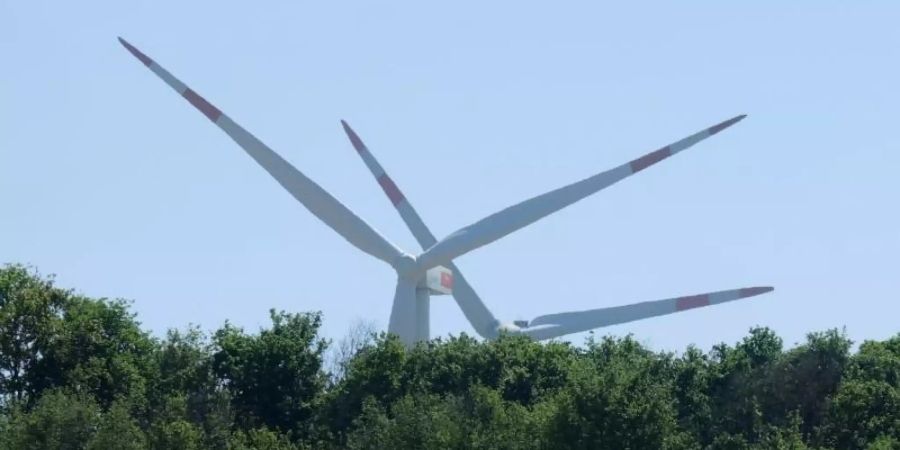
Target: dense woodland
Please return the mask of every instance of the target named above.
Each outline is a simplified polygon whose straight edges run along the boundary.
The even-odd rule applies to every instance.
[[[210,333],[191,326],[171,330],[161,339],[142,329],[127,301],[90,298],[55,285],[52,278],[20,265],[0,267],[0,449],[424,449],[657,449],[900,449],[900,335],[883,342],[867,341],[855,347],[840,330],[810,333],[804,343],[788,349],[770,329],[754,328],[735,345],[719,344],[707,352],[691,347],[677,354],[652,352],[631,337],[602,337],[579,347],[560,342],[538,343],[514,336],[486,342],[464,336],[436,340],[408,351],[393,337],[357,329],[341,342],[331,343],[319,336],[320,314],[271,311],[271,323],[259,330],[246,330],[227,323]]]

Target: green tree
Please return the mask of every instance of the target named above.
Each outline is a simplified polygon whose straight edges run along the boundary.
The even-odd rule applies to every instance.
[[[767,416],[763,408],[769,399],[773,368],[782,356],[782,341],[771,329],[758,327],[750,329],[750,334],[733,347],[723,344],[715,346],[710,355],[712,364],[707,379],[709,396],[711,400],[710,426],[704,430],[700,429],[700,442],[707,443],[712,439],[720,442],[718,446],[728,449],[738,441],[737,436],[741,437],[740,442],[757,443],[761,437],[767,422],[783,422],[789,410],[776,411],[773,407],[770,411],[771,415]],[[721,442],[733,442],[726,445]]]
[[[239,431],[234,434],[227,448],[229,450],[300,450],[304,448],[300,445],[292,442],[288,439],[286,435],[264,428],[259,428],[246,431]]]
[[[695,440],[709,445],[712,441],[713,427],[716,419],[713,415],[713,399],[710,394],[710,385],[715,374],[710,358],[695,347],[691,346],[678,358],[672,359],[673,394],[675,398],[679,428],[690,434]]]
[[[852,380],[843,384],[836,393],[827,410],[828,415],[824,430],[826,443],[836,448],[845,449],[862,449],[880,437],[888,437],[900,440],[900,390],[882,381],[872,380]]]
[[[37,400],[33,409],[27,412],[20,409],[14,409],[4,440],[8,450],[82,450],[91,438],[98,423],[100,409],[93,399],[84,394],[68,394],[60,390],[49,390]]]
[[[564,388],[567,384],[571,368],[576,359],[576,352],[568,343],[552,342],[541,344],[523,336],[504,336],[499,339],[488,342],[486,350],[491,364],[497,367],[496,371],[499,375],[497,387],[502,394],[503,399],[526,405],[530,405]]]
[[[160,342],[153,354],[154,375],[151,379],[147,402],[146,422],[159,414],[159,409],[167,407],[165,400],[175,396],[183,396],[185,403],[185,418],[203,430],[204,448],[225,449],[231,439],[231,429],[235,419],[234,411],[231,404],[232,398],[230,391],[221,387],[213,372],[212,365],[212,350],[205,334],[196,326],[181,331],[174,329],[169,330],[165,339]]]
[[[825,332],[808,334],[806,343],[787,352],[781,360],[766,386],[764,412],[769,417],[777,417],[779,426],[783,424],[790,418],[785,412],[798,411],[801,421],[800,430],[804,436],[809,436],[822,425],[829,399],[838,389],[850,361],[850,350],[852,343],[843,332],[833,329]]]
[[[783,426],[766,425],[761,435],[758,443],[749,447],[756,450],[767,450],[771,449],[786,450],[804,450],[808,449],[801,431],[802,421],[799,413],[795,411],[794,413],[790,414],[789,422]]]
[[[213,356],[213,369],[220,382],[230,390],[238,419],[244,427],[253,428],[263,426],[284,432],[292,431],[306,437],[312,433],[312,419],[319,406],[326,383],[327,377],[323,370],[323,352],[328,344],[317,335],[322,320],[319,314],[291,314],[272,310],[271,315],[272,327],[261,330],[258,335],[248,335],[238,328],[227,324],[214,335],[215,352]]]
[[[21,265],[0,267],[0,450],[41,449],[148,449],[283,450],[357,448],[489,449],[607,448],[636,449],[886,449],[900,446],[900,335],[884,341],[866,341],[852,354],[850,340],[838,329],[809,334],[803,343],[787,350],[773,330],[757,327],[735,345],[719,344],[706,354],[693,346],[679,355],[648,350],[631,336],[590,338],[582,348],[559,342],[539,343],[516,335],[483,342],[465,335],[435,339],[407,350],[394,335],[359,331],[340,347],[327,374],[322,363],[328,343],[318,335],[321,315],[271,312],[271,325],[252,334],[227,323],[209,336],[196,327],[170,330],[163,339],[153,339],[141,328],[127,301],[89,298],[54,286],[53,279]]]
[[[55,287],[52,277],[43,277],[34,270],[21,265],[8,265],[0,269],[0,408],[7,402],[18,403],[24,401],[28,393],[34,393],[38,390],[32,385],[33,372],[41,357],[42,352],[46,350],[50,344],[55,329],[60,325],[59,318],[69,296],[69,292]]]
[[[900,334],[884,342],[874,341],[866,341],[861,344],[857,354],[853,355],[846,373],[846,378],[861,380],[879,381],[884,382],[894,387],[900,387]]]
[[[86,445],[86,450],[147,450],[147,440],[144,432],[140,428],[132,416],[128,403],[119,401],[113,404],[100,420],[98,428]]]
[[[544,446],[543,438],[552,407],[549,401],[535,403],[527,406],[516,400],[505,400],[501,391],[477,385],[472,387],[466,395],[452,399],[456,420],[461,421],[467,431],[463,436],[465,440],[462,448],[523,449],[554,448],[551,442]]]
[[[380,334],[374,342],[360,349],[346,365],[344,375],[326,395],[323,413],[332,433],[336,435],[339,442],[343,443],[347,433],[355,419],[362,414],[364,403],[368,402],[376,404],[380,407],[386,407],[405,394],[408,386],[408,372],[406,368],[407,352],[402,343],[394,335]],[[370,410],[375,406],[370,405]]]
[[[900,448],[900,439],[894,437],[886,436],[881,436],[876,439],[869,445],[866,448],[866,450],[895,450]]]
[[[147,433],[150,448],[154,450],[197,450],[202,448],[203,433],[200,427],[189,419],[186,398],[182,395],[174,395],[166,398],[163,407],[155,413]]]
[[[64,387],[81,392],[88,392],[103,406],[109,406],[117,397],[124,396],[140,397],[146,387],[146,374],[151,372],[150,358],[154,345],[147,333],[141,330],[134,314],[129,311],[129,303],[123,300],[92,299],[80,296],[71,296],[66,300],[62,318],[42,350],[42,356],[31,373],[32,383],[36,391],[56,387]]]
[[[454,410],[447,401],[434,394],[420,393],[407,395],[397,400],[387,412],[374,402],[366,402],[362,413],[355,425],[356,431],[348,438],[348,449],[433,449],[464,448],[462,444],[467,430],[454,414]]]
[[[667,448],[677,447],[685,438],[677,434],[674,399],[668,386],[663,382],[646,375],[648,367],[637,367],[619,362],[611,362],[599,368],[588,364],[581,364],[574,368],[572,384],[557,397],[547,428],[547,439],[558,448],[573,449],[611,448],[624,449]]]

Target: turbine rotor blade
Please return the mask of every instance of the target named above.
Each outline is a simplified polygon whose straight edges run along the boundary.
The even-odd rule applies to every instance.
[[[342,126],[353,146],[362,159],[413,235],[424,250],[434,245],[437,240],[409,201],[369,150],[358,135],[345,120],[341,120]],[[465,278],[459,268],[451,262],[445,265],[453,272],[453,283],[452,294],[457,303],[472,326],[482,337],[489,338],[496,337],[497,320]]]
[[[484,338],[491,339],[497,337],[497,328],[499,322],[487,307],[456,265],[451,262],[446,265],[453,273],[453,282],[452,295],[460,308],[469,322],[478,334]]]
[[[408,200],[372,154],[357,134],[346,121],[341,120],[342,126],[353,146],[370,171],[409,229],[423,249],[430,247],[436,243],[436,239]]]
[[[618,324],[664,315],[672,314],[691,309],[709,306],[756,296],[773,291],[773,287],[750,287],[654,301],[584,311],[559,313],[540,316],[531,321],[521,332],[536,339],[548,339],[565,335]]]
[[[307,208],[310,212],[360,250],[386,262],[394,266],[405,254],[321,187],[303,174],[262,142],[150,58],[120,37],[119,42],[140,61],[201,112],[230,137],[273,177],[296,199]]]
[[[438,265],[444,265],[455,258],[499,239],[536,221],[643,170],[675,154],[680,152],[736,123],[747,116],[740,115],[703,130],[676,142],[612,169],[560,188],[532,198],[498,212],[453,233],[425,251],[417,260],[423,271]]]

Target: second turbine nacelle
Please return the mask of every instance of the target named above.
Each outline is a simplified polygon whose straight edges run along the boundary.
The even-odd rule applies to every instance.
[[[420,288],[426,288],[429,290],[431,295],[452,295],[453,279],[453,272],[448,268],[440,266],[427,270],[426,275],[420,283]]]

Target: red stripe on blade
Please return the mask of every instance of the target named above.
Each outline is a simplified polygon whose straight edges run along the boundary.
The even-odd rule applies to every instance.
[[[634,160],[629,163],[633,174],[638,172],[672,155],[670,148],[667,146]]]
[[[152,59],[148,57],[136,48],[126,41],[120,37],[118,39],[121,44],[131,53],[137,58],[145,65],[149,67],[153,63]]]
[[[676,301],[676,311],[681,311],[689,309],[707,306],[710,304],[709,298],[709,294],[702,294],[700,295],[690,296],[678,298]]]
[[[186,99],[210,119],[211,121],[216,122],[222,114],[221,111],[191,89],[188,87],[182,95]]]
[[[395,206],[405,199],[404,195],[402,193],[390,177],[385,174],[377,178],[378,182],[381,186],[391,201]]]

